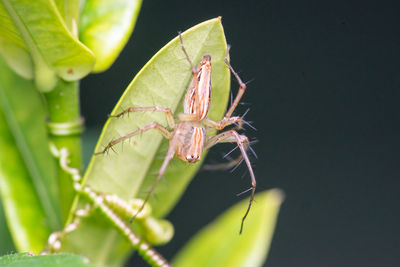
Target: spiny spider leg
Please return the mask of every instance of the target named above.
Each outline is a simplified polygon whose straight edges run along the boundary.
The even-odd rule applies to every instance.
[[[130,107],[119,113],[115,115],[111,115],[108,117],[114,117],[118,118],[126,114],[131,112],[150,111],[162,112],[165,113],[168,125],[169,125],[169,127],[173,129],[175,126],[175,121],[172,113],[170,109],[165,107],[157,106],[151,106],[149,107]]]
[[[242,219],[240,230],[240,234],[242,233],[244,222],[250,210],[254,198],[256,186],[256,181],[254,173],[249,159],[246,152],[249,146],[249,141],[247,137],[243,135],[238,134],[235,130],[230,130],[221,133],[208,139],[205,146],[205,150],[210,148],[218,143],[232,142],[236,142],[238,146],[241,151],[242,156],[248,168],[250,174],[251,180],[251,194],[249,202],[248,207]]]
[[[218,122],[214,122],[208,119],[206,121],[208,125],[220,130],[224,129],[225,127],[229,125],[237,122],[241,123],[241,117],[232,117],[232,115],[234,111],[238,105],[246,89],[246,84],[242,82],[242,81],[238,74],[235,72],[228,59],[229,51],[230,51],[230,47],[228,44],[228,46],[224,60],[230,70],[235,77],[240,86],[237,94],[232,104],[226,113],[223,119]]]
[[[230,125],[235,124],[237,125],[237,130],[242,129],[243,122],[243,118],[239,116],[234,116],[229,118],[228,118],[224,121],[224,125],[222,127],[222,122],[225,118],[219,122],[216,122],[208,118],[207,117],[204,121],[204,124],[209,127],[214,128],[218,130],[221,130]]]
[[[145,199],[144,199],[143,203],[134,216],[130,219],[130,223],[134,222],[133,221],[137,216],[144,208],[150,197],[154,191],[159,182],[162,178],[170,161],[172,160],[175,154],[178,138],[174,131],[174,136],[170,139],[169,148],[167,154],[159,171],[155,181],[154,181],[152,186],[150,190],[147,194]]]
[[[243,158],[241,154],[240,156],[227,162],[218,164],[205,164],[202,166],[202,170],[209,171],[222,170],[226,170],[235,167],[243,161]],[[233,171],[232,169],[231,172]]]
[[[194,75],[198,73],[199,71],[199,69],[196,69],[193,64],[187,52],[185,46],[184,48],[183,39],[181,33],[182,32],[178,32],[180,40],[181,48],[183,52],[185,55],[187,61],[189,62],[192,72]]]
[[[103,154],[106,152],[115,145],[123,141],[141,133],[149,130],[152,129],[158,130],[162,135],[168,139],[170,139],[172,134],[163,126],[155,122],[153,122],[138,129],[126,135],[111,141],[105,147],[102,151],[95,153],[95,155]]]

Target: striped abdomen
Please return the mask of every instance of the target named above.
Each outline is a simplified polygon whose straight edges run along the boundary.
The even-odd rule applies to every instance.
[[[184,106],[184,114],[197,114],[199,120],[203,120],[207,115],[209,108],[211,93],[211,58],[209,55],[205,55],[200,63],[199,70],[195,79],[198,80],[193,80],[189,88],[185,97]]]

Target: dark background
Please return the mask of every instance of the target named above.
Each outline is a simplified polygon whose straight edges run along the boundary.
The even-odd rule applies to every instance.
[[[250,108],[247,119],[253,121],[257,131],[246,129],[246,135],[259,141],[254,147],[258,155],[258,160],[253,158],[260,191],[276,187],[283,189],[287,198],[283,204],[266,266],[400,266],[399,171],[399,151],[400,41],[400,10],[398,1],[287,1],[280,0],[260,1],[144,1],[133,36],[115,64],[104,74],[91,76],[82,81],[82,109],[89,129],[100,128],[125,88],[143,65],[180,30],[184,30],[205,20],[221,15],[228,42],[232,44],[231,57],[232,63],[245,81],[253,80],[249,85],[243,100],[249,105],[239,108],[237,115]],[[211,221],[225,209],[240,200],[235,194],[248,188],[249,177],[240,178],[246,169],[240,168],[234,172],[200,172],[191,184],[182,199],[169,218],[179,230],[170,244],[158,250],[170,259],[198,229]],[[211,153],[208,161],[221,160],[220,154],[231,149],[223,146]],[[234,81],[232,89],[236,92],[238,86]]]

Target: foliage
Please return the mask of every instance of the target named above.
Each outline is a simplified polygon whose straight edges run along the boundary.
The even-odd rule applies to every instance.
[[[62,254],[46,255],[34,256],[27,253],[16,253],[18,254],[13,254],[0,257],[0,266],[19,267],[29,266],[32,267],[43,267],[64,266],[85,267],[89,267],[91,266],[85,258],[81,256],[69,254]]]
[[[42,0],[35,1],[21,0],[0,0],[0,193],[5,220],[0,221],[3,253],[14,246],[20,252],[29,251],[37,254],[44,248],[50,233],[60,230],[71,222],[77,209],[85,206],[86,202],[72,188],[71,175],[62,168],[49,147],[56,151],[65,148],[70,152],[69,165],[73,168],[81,169],[81,144],[80,135],[82,128],[79,109],[79,80],[91,72],[100,72],[105,70],[114,62],[130,36],[136,21],[141,1],[121,0],[87,0],[80,9],[80,1]],[[98,192],[113,194],[126,201],[141,197],[155,178],[150,175],[158,170],[168,142],[158,134],[149,132],[122,146],[115,146],[117,152],[93,157],[84,175],[83,184],[89,186]],[[177,266],[183,266],[194,259],[200,264],[212,248],[217,249],[219,245],[212,236],[216,234],[232,246],[228,253],[218,253],[219,262],[228,262],[233,259],[239,264],[252,262],[262,264],[269,246],[281,198],[277,191],[256,195],[259,203],[249,218],[249,231],[239,238],[232,225],[238,226],[239,208],[235,207],[220,219],[214,228],[200,233],[176,258]],[[190,68],[184,57],[177,37],[162,48],[143,68],[132,81],[113,110],[114,114],[129,106],[151,106],[155,104],[171,108],[175,115],[182,111],[181,101],[191,78]],[[0,263],[6,263],[11,266],[58,265],[85,266],[86,262],[74,254],[85,255],[93,264],[121,266],[131,252],[130,246],[105,218],[94,212],[88,219],[82,219],[80,227],[64,239],[60,251],[74,253],[33,257],[26,254],[7,255],[0,258]],[[184,44],[195,65],[205,53],[210,54],[213,60],[213,95],[209,116],[216,120],[223,116],[230,89],[230,73],[223,60],[227,46],[220,18],[216,18],[197,25],[183,33]],[[171,164],[165,176],[168,181],[168,187],[161,185],[156,189],[158,202],[150,201],[154,225],[145,225],[144,221],[136,220],[132,228],[148,242],[160,243],[157,239],[164,240],[156,230],[163,222],[162,218],[172,209],[201,164],[188,165],[176,160],[175,164]],[[163,114],[139,113],[128,117],[107,120],[95,151],[99,151],[116,135],[123,135],[151,121],[165,122]],[[8,236],[7,228],[13,240],[2,237]]]

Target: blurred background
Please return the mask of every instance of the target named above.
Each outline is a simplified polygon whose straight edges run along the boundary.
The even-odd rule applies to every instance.
[[[247,126],[245,133],[250,139],[259,141],[253,146],[259,158],[252,158],[258,182],[258,191],[278,187],[286,193],[286,199],[281,210],[266,266],[398,266],[400,243],[399,189],[400,183],[399,141],[400,53],[400,11],[398,1],[286,1],[280,0],[258,1],[144,1],[134,33],[127,46],[111,69],[100,75],[92,75],[81,82],[82,112],[86,119],[87,131],[84,137],[87,141],[86,158],[90,156],[103,123],[126,87],[141,68],[159,49],[177,35],[177,31],[186,29],[207,19],[222,16],[227,40],[232,45],[231,56],[232,64],[244,81],[251,81],[243,99],[245,103],[237,111],[238,116],[250,108],[246,118],[254,123],[256,132]],[[158,250],[170,259],[195,233],[227,208],[246,196],[237,197],[236,194],[250,187],[246,168],[242,166],[235,171],[199,172],[175,209],[168,217],[178,230],[172,242]],[[220,145],[212,151],[206,161],[213,163],[223,161],[222,156],[233,147]],[[232,89],[235,94],[238,86],[233,80]],[[140,262],[135,256],[131,261]]]

